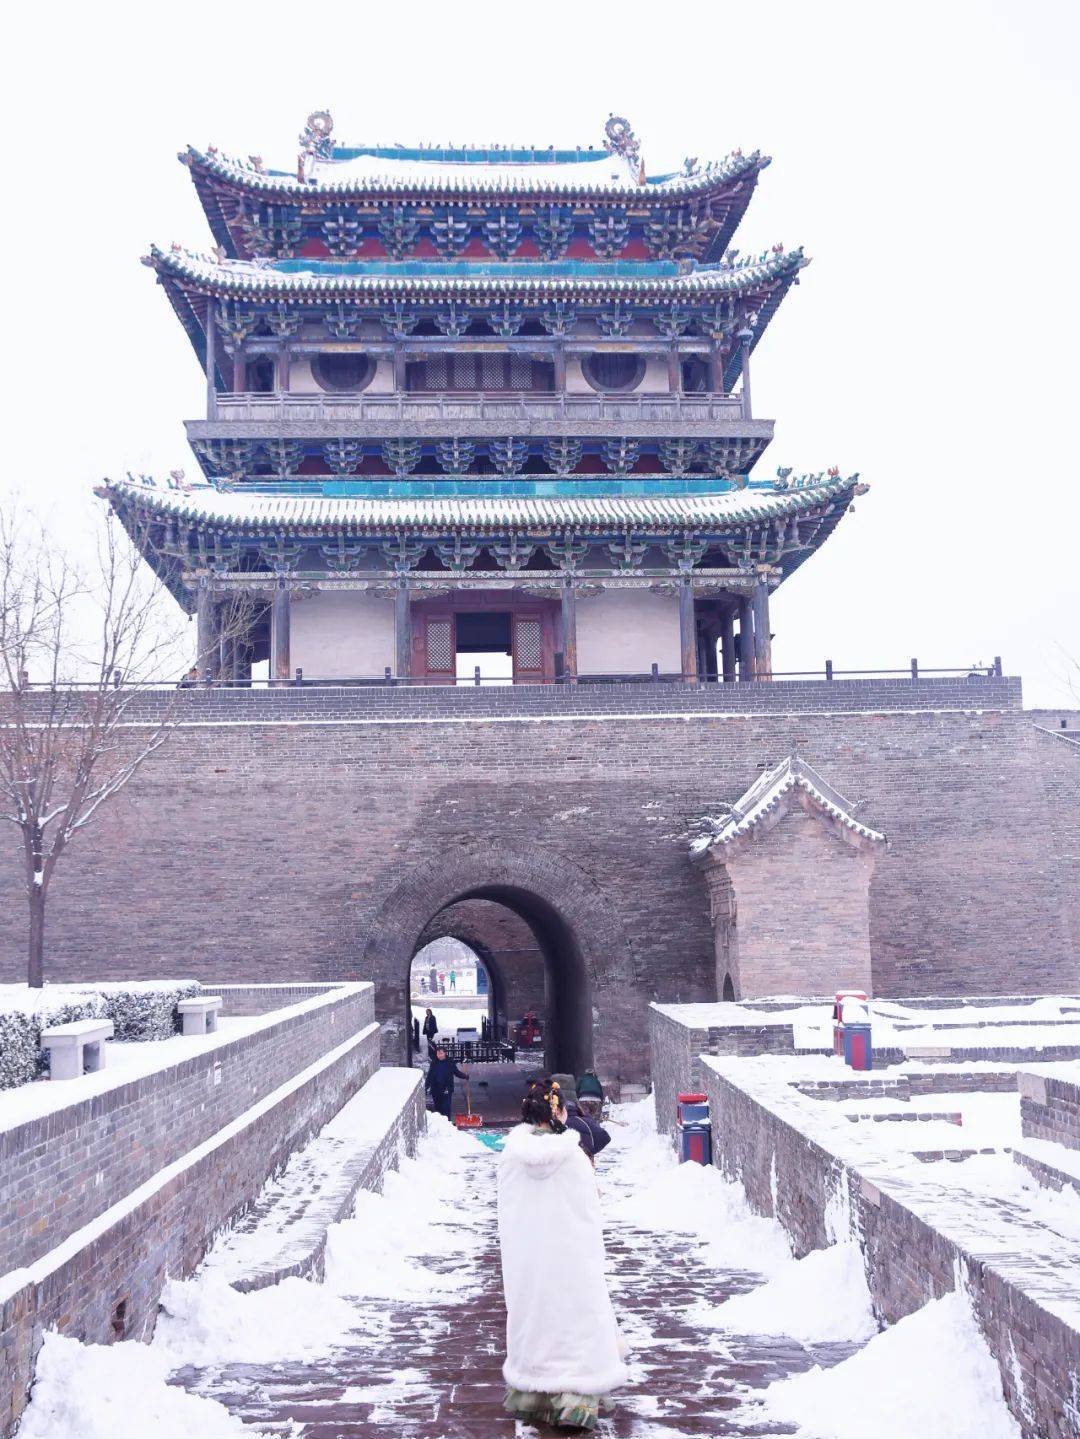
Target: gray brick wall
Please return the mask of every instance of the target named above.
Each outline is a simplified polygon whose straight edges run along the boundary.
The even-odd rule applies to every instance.
[[[373,993],[370,985],[329,992],[318,1007],[272,1020],[253,1033],[13,1127],[0,1131],[0,1274],[30,1264],[326,1053],[373,1021]],[[377,1045],[372,1050],[368,1073],[377,1065]]]
[[[589,717],[592,687],[526,691],[380,691],[379,703],[400,708],[381,716],[363,691],[207,692],[190,700],[189,719],[91,835],[80,837],[58,868],[50,891],[49,960],[53,977],[93,978],[105,963],[116,978],[193,971],[209,984],[371,977],[390,1062],[403,1063],[406,975],[414,944],[440,908],[489,885],[488,898],[538,896],[566,919],[591,984],[598,1068],[606,1082],[639,1081],[647,1074],[647,1002],[715,999],[715,965],[706,884],[686,857],[687,823],[711,806],[741,795],[762,769],[797,747],[891,839],[870,887],[874,987],[887,993],[1052,992],[1080,984],[1078,893],[1061,858],[1080,844],[1080,762],[1070,747],[1042,738],[1020,710],[1014,681],[920,683],[868,684],[846,700],[860,712],[823,709],[840,694],[839,683],[813,691],[814,710],[787,713],[804,687],[755,685],[756,710],[708,713],[719,691],[652,686],[606,686],[609,709],[636,701],[643,718]],[[21,974],[25,899],[12,838],[0,853],[0,930],[7,978]],[[267,723],[204,723],[203,715],[272,719]],[[971,711],[929,709],[964,698]]]
[[[740,1182],[755,1213],[777,1216],[792,1239],[797,1257],[831,1243],[825,1216],[838,1191],[845,1191],[855,1231],[861,1243],[875,1314],[890,1324],[955,1288],[959,1273],[972,1300],[976,1317],[1000,1369],[1005,1398],[1026,1439],[1073,1439],[1077,1417],[1075,1379],[1080,1361],[1080,1334],[1051,1306],[1026,1289],[1016,1276],[1023,1273],[1023,1257],[996,1265],[988,1245],[971,1252],[836,1155],[826,1145],[759,1101],[731,1075],[719,1075],[706,1067],[704,1082],[713,1122],[714,1161],[726,1176]]]
[[[39,1259],[33,1275],[13,1274],[14,1285],[0,1291],[0,1370],[5,1380],[0,1403],[0,1436],[9,1439],[25,1401],[42,1335],[49,1327],[93,1344],[150,1337],[164,1278],[191,1275],[216,1232],[249,1205],[267,1180],[356,1093],[378,1066],[377,1033],[364,1034],[361,1006],[339,1007],[339,1025],[306,1030],[306,1055],[302,1055],[279,1024],[275,1047],[280,1059],[262,1045],[262,1067],[278,1070],[279,1083],[287,1084],[313,1062],[325,1060],[315,1074],[296,1084],[248,1122],[216,1130],[202,1153],[180,1158],[178,1172],[150,1186],[150,1192],[130,1207],[122,1205],[113,1222],[103,1223],[81,1247],[51,1251]],[[165,1088],[175,1103],[175,1115],[158,1105],[156,1121],[181,1133],[193,1115],[183,1084]],[[54,1180],[47,1146],[36,1167],[36,1189],[28,1196],[37,1213],[47,1208]],[[103,1196],[98,1213],[108,1214]],[[348,1027],[359,1022],[360,1035]]]
[[[1080,1150],[1080,1083],[1062,1077],[1036,1073],[1025,1073],[1020,1076],[1022,1134],[1027,1137],[1056,1142],[1074,1150]]]

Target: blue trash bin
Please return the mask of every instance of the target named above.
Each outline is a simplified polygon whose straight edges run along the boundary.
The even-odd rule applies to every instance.
[[[858,1071],[872,1070],[871,1024],[850,1024],[845,1024],[843,1036],[845,1064]]]

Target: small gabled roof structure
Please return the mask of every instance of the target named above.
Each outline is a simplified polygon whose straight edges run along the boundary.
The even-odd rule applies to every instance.
[[[724,856],[735,852],[756,833],[770,829],[796,806],[819,815],[840,838],[861,848],[887,844],[886,834],[873,829],[852,816],[850,803],[837,791],[801,756],[794,752],[777,765],[763,773],[722,816],[705,816],[700,823],[700,832],[691,842],[691,856],[700,859],[708,855],[723,860]]]

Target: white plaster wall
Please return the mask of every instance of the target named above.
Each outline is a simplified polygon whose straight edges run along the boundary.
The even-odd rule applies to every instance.
[[[350,398],[349,393],[323,391],[314,378],[309,357],[293,358],[290,364],[290,391],[299,394],[325,394],[328,399],[346,401]],[[376,371],[370,383],[359,395],[393,393],[393,362],[391,357],[381,357],[376,360]]]
[[[580,673],[647,672],[654,661],[662,672],[678,672],[681,668],[678,597],[655,594],[647,590],[607,590],[594,598],[577,600],[578,669]]]
[[[308,678],[342,678],[381,677],[386,666],[394,664],[394,600],[374,597],[355,591],[323,591],[294,602],[291,611],[290,662],[292,670],[300,666]]]
[[[635,390],[612,392],[611,397],[617,399],[621,396],[638,392],[653,393],[668,393],[668,378],[666,357],[662,355],[651,355],[646,358],[646,365],[642,380]],[[566,393],[571,394],[584,394],[599,398],[599,393],[588,383],[583,374],[580,356],[568,356],[566,364]]]

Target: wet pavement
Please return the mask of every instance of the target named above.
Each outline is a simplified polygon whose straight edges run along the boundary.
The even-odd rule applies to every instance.
[[[430,1304],[415,1300],[357,1298],[358,1329],[323,1360],[266,1366],[232,1365],[216,1371],[181,1370],[176,1382],[219,1401],[257,1432],[307,1439],[491,1439],[562,1432],[517,1424],[502,1411],[503,1306],[495,1217],[495,1154],[478,1142],[476,1156],[465,1163],[460,1205],[468,1225],[468,1246],[455,1255],[452,1236],[444,1252],[421,1258],[425,1267],[445,1276]],[[632,1346],[632,1384],[620,1391],[595,1432],[605,1439],[698,1439],[702,1436],[762,1436],[794,1433],[790,1428],[755,1421],[752,1392],[816,1362],[831,1365],[853,1351],[850,1345],[824,1345],[811,1352],[794,1340],[740,1337],[701,1330],[690,1316],[703,1299],[715,1304],[760,1282],[753,1273],[704,1267],[694,1240],[676,1233],[637,1227],[614,1219],[607,1227],[613,1301]],[[627,1183],[616,1154],[601,1170],[600,1182],[609,1206]],[[457,1301],[464,1253],[472,1288]]]

